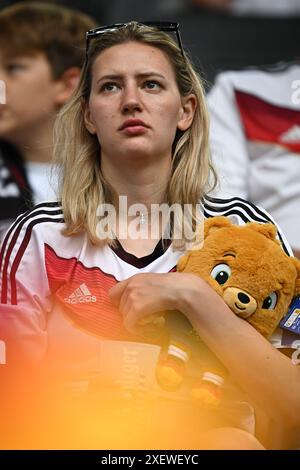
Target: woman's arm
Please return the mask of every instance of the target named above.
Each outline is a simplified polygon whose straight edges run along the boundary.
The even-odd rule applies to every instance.
[[[183,297],[181,309],[187,316],[203,340],[216,354],[230,372],[232,378],[251,396],[254,401],[272,417],[290,427],[296,427],[300,425],[300,368],[295,366],[289,359],[278,351],[247,322],[237,317],[217,294],[201,279],[197,279],[199,287],[193,296]]]
[[[133,330],[137,322],[145,316],[160,310],[178,309],[185,314],[203,340],[219,358],[229,371],[232,378],[247,392],[254,402],[268,413],[272,418],[288,427],[296,427],[300,425],[300,368],[293,365],[291,361],[279,352],[247,322],[237,317],[227,306],[219,295],[204,281],[195,275],[183,273],[170,273],[166,274],[140,274],[118,284],[111,291],[111,296],[113,300],[119,307],[124,317],[125,324],[129,329]]]

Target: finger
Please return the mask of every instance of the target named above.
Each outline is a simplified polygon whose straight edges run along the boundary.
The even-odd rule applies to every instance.
[[[156,323],[151,321],[151,317],[155,317],[155,314],[147,314],[145,317],[145,308],[141,309],[135,301],[134,303],[128,294],[124,301],[122,313],[123,317],[123,323],[126,329],[132,333],[137,334],[146,333],[148,330],[152,332],[153,328],[158,329]],[[148,321],[143,322],[146,318]]]
[[[134,334],[136,334],[137,333],[139,329],[137,324],[138,320],[138,314],[132,308],[131,310],[128,303],[127,308],[129,308],[123,318],[124,318],[124,325],[127,330],[128,331]],[[126,310],[126,306],[125,304],[125,308]]]
[[[118,307],[120,302],[120,300],[126,288],[129,281],[129,279],[122,281],[119,282],[109,290],[109,296],[113,304]]]
[[[119,304],[118,310],[123,316],[126,315],[127,312],[130,307],[129,306],[128,298],[129,296],[129,289],[125,289],[120,299]]]

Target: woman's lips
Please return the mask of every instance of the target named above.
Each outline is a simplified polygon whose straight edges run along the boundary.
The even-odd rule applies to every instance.
[[[128,119],[123,123],[119,129],[119,130],[127,135],[131,136],[140,135],[144,134],[147,131],[148,127],[142,120],[133,118],[129,118],[131,119]]]
[[[145,134],[148,128],[146,126],[142,125],[130,125],[121,129],[121,132],[127,135],[132,136],[140,135]]]

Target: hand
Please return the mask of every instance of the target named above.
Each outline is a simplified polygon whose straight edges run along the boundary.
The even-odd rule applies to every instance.
[[[136,326],[143,317],[162,311],[176,309],[180,310],[184,296],[192,289],[196,289],[196,284],[203,280],[192,274],[180,273],[147,273],[135,275],[126,280],[120,282],[109,290],[109,294],[112,301],[122,314],[124,319],[124,325],[128,330],[136,333]]]

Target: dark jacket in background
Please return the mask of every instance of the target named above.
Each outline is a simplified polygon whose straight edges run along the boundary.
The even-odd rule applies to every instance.
[[[33,203],[32,192],[26,176],[23,160],[21,156],[13,146],[0,140],[0,240],[8,227],[16,218],[20,214],[25,212],[29,209],[33,207]]]

